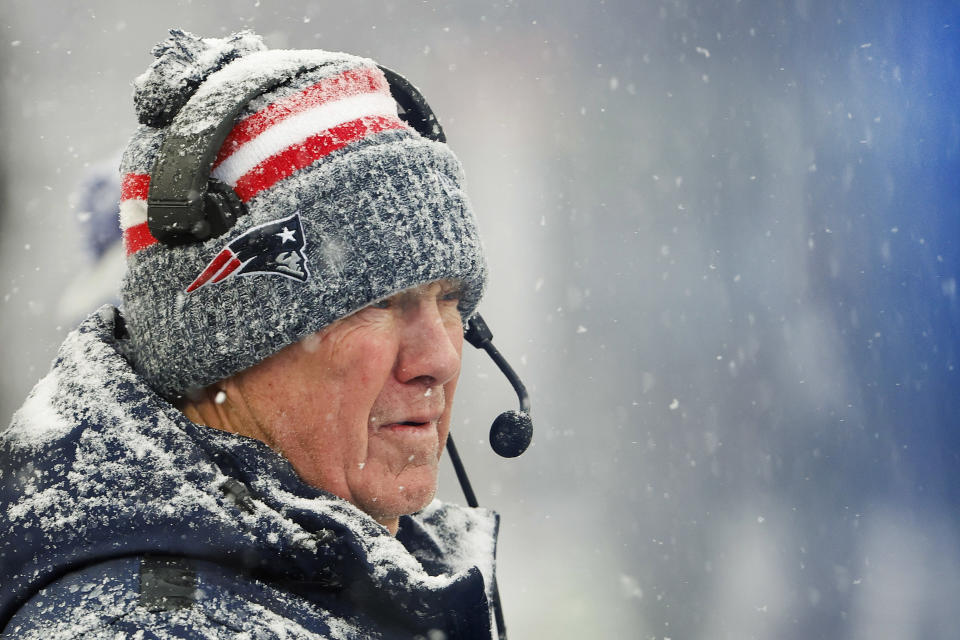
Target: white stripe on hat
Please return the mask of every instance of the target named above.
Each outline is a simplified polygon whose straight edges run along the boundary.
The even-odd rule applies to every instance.
[[[373,93],[364,93],[325,103],[283,119],[237,149],[212,172],[211,176],[234,187],[240,178],[268,158],[314,135],[338,125],[368,116],[388,116],[397,117],[396,103],[389,94]]]
[[[142,199],[130,199],[121,201],[119,205],[120,213],[120,223],[121,229],[125,230],[142,223],[147,222],[147,201]]]

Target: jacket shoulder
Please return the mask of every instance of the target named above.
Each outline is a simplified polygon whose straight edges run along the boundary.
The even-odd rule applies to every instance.
[[[348,619],[340,618],[299,597],[222,566],[213,563],[155,556],[144,556],[111,560],[70,573],[43,589],[21,607],[7,625],[0,637],[37,640],[84,638],[199,639],[298,640],[302,638],[370,638],[368,631],[359,629]]]

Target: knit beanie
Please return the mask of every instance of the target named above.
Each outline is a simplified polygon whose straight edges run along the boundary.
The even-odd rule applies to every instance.
[[[122,286],[122,312],[129,337],[121,348],[136,370],[162,395],[173,398],[228,377],[365,306],[404,289],[444,278],[461,282],[460,310],[464,320],[473,314],[484,289],[487,271],[473,212],[464,192],[462,167],[446,144],[424,138],[402,121],[385,76],[373,61],[345,54],[314,50],[267,50],[259,36],[244,31],[222,39],[202,38],[176,29],[153,51],[157,61],[134,82],[134,100],[140,125],[123,156],[120,214],[128,265]],[[166,160],[159,151],[169,128],[203,127],[203,107],[234,86],[273,75],[283,82],[254,99],[243,109],[214,162],[210,176],[232,187],[248,211],[224,235],[173,247],[156,241],[146,222],[151,177]]]

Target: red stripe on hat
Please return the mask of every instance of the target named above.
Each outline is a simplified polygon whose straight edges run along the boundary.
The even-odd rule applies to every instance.
[[[320,158],[372,134],[389,129],[402,129],[408,127],[398,117],[388,116],[368,116],[342,124],[310,137],[263,161],[240,178],[234,188],[241,200],[247,202],[262,190],[269,188],[279,181],[308,166]]]
[[[263,109],[239,122],[233,129],[222,145],[213,167],[215,168],[245,143],[253,139],[274,125],[290,116],[329,102],[350,96],[366,93],[389,92],[388,84],[380,71],[372,68],[349,69],[338,75],[326,78],[302,91],[272,103]]]
[[[146,200],[148,197],[150,181],[150,174],[126,173],[122,179],[120,201],[124,200],[137,199]]]
[[[156,239],[150,232],[147,221],[129,228],[124,231],[124,242],[126,250],[126,255],[129,256],[145,248],[157,243]]]
[[[120,202],[128,200],[147,200],[149,192],[150,174],[127,173],[122,176]],[[158,242],[150,232],[147,222],[143,222],[124,229],[123,234],[126,255],[129,256]]]

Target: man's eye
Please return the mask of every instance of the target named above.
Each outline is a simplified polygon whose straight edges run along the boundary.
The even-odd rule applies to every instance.
[[[442,301],[457,302],[461,299],[462,292],[459,288],[452,290],[448,291],[441,294],[440,298]]]
[[[389,309],[392,305],[392,300],[388,298],[371,303],[369,306],[373,308],[380,309]]]

